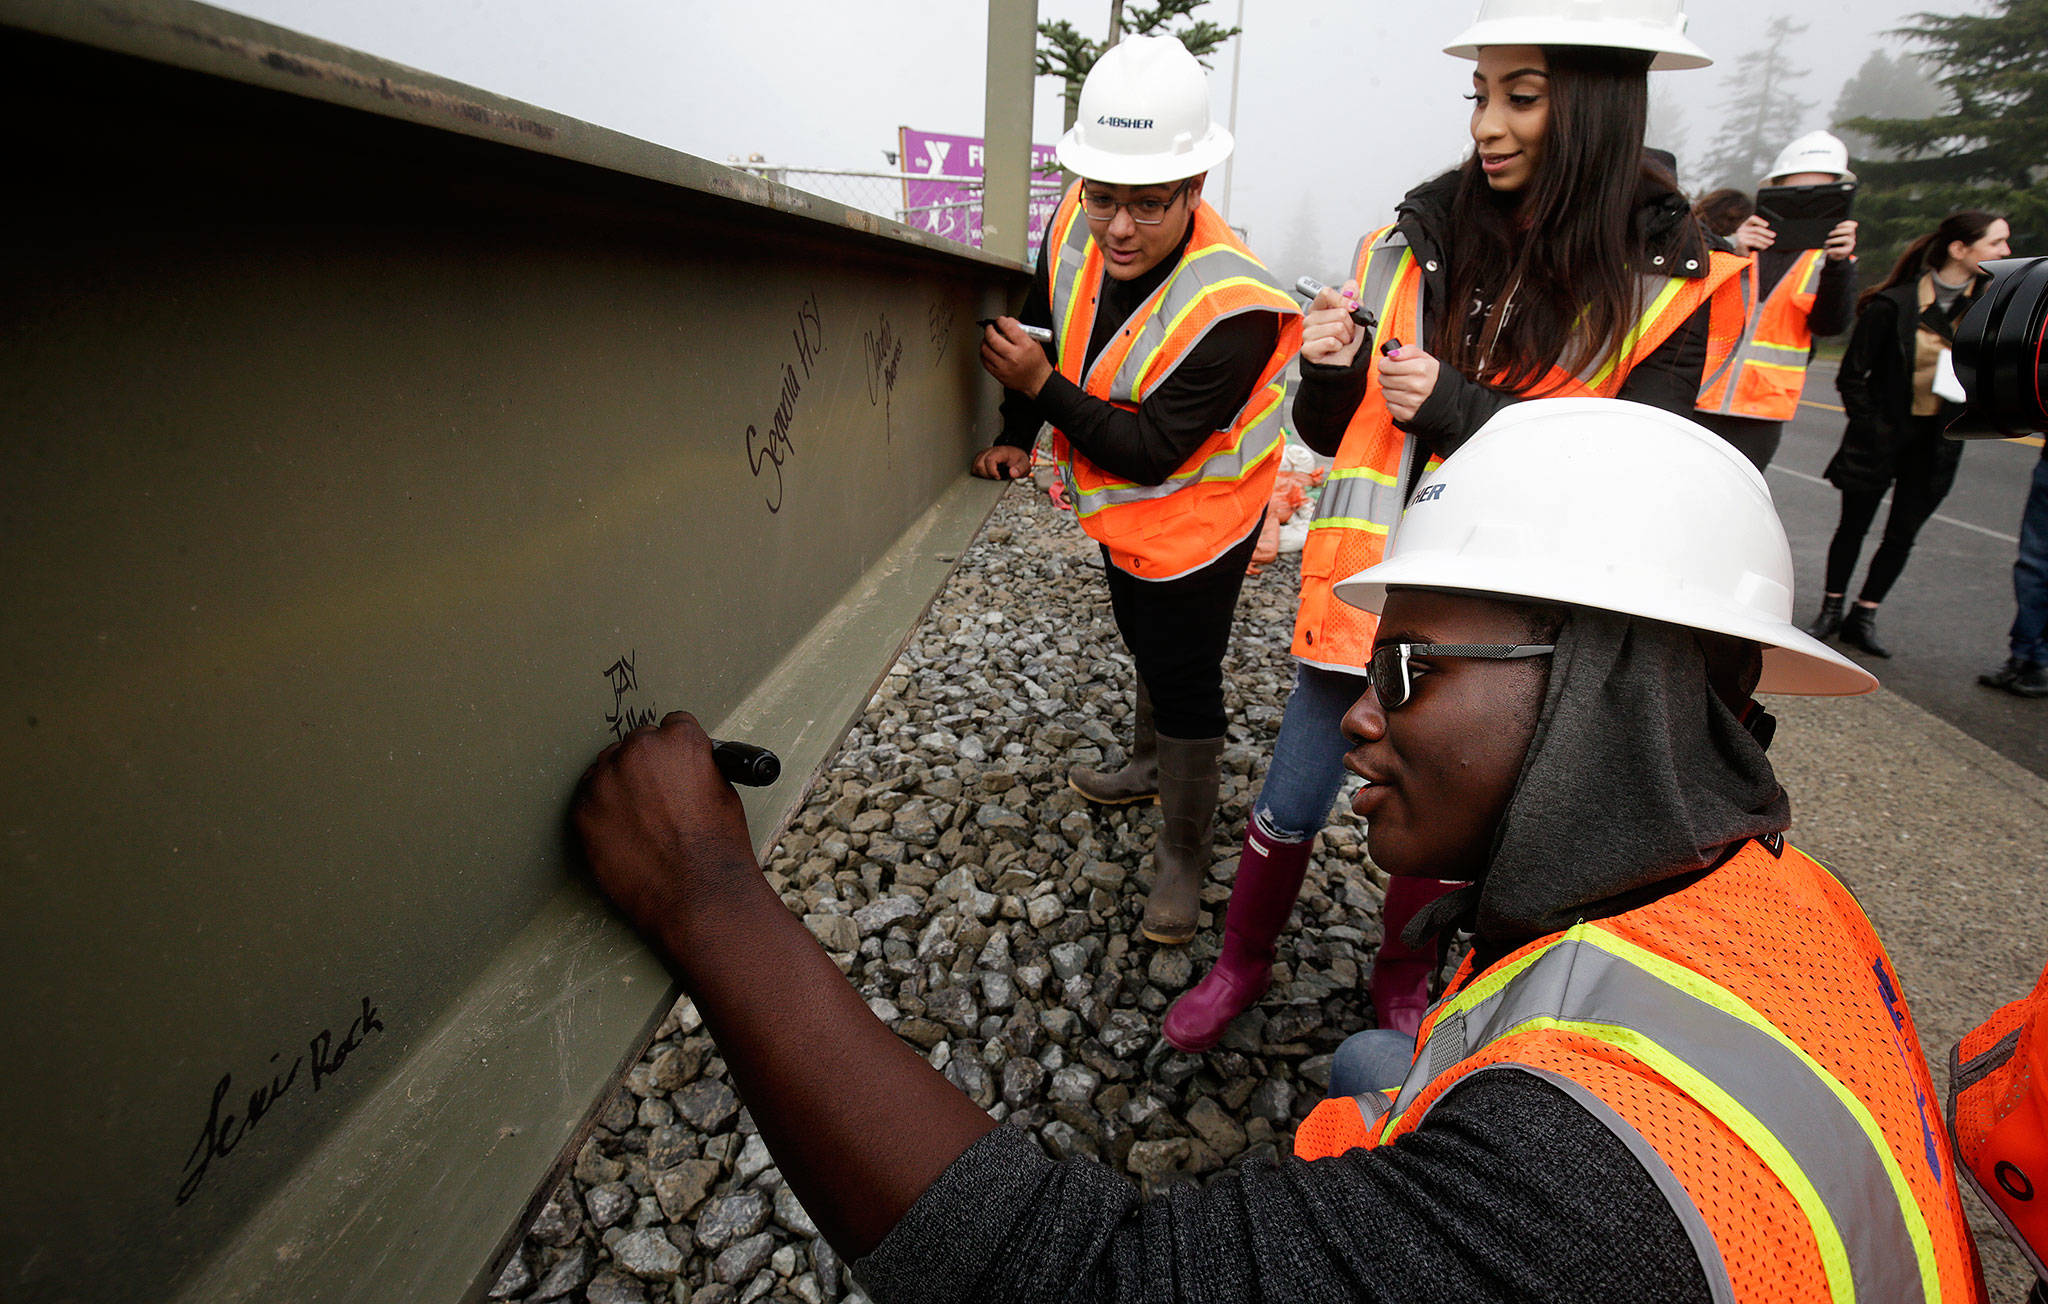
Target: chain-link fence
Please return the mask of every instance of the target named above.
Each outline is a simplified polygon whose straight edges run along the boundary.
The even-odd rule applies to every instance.
[[[733,167],[846,206],[889,218],[937,236],[979,247],[981,240],[983,177],[785,167],[760,162],[734,163]],[[1059,184],[1034,180],[1031,193],[1031,242],[1035,250],[1038,233],[1062,194]]]

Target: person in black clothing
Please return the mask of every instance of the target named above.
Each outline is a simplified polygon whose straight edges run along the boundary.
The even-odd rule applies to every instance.
[[[1962,445],[1941,435],[1961,406],[1933,392],[1934,379],[1954,339],[1954,328],[1986,280],[1981,264],[2008,256],[2009,225],[2004,217],[1977,209],[1949,214],[1935,230],[1910,244],[1884,283],[1860,297],[1857,319],[1836,379],[1847,417],[1841,442],[1823,474],[1842,494],[1841,514],[1827,554],[1822,607],[1807,632],[1820,639],[1834,637],[1875,657],[1891,656],[1874,631],[1876,611],[1905,567],[1918,532],[1953,486]],[[1864,539],[1887,489],[1894,495],[1883,536],[1856,601],[1844,612],[1844,600]]]
[[[983,333],[983,366],[1005,386],[1002,433],[971,465],[975,475],[1011,479],[1026,471],[1042,424],[1051,423],[1078,519],[1100,546],[1114,617],[1136,668],[1134,739],[1125,765],[1112,773],[1076,766],[1069,781],[1084,798],[1103,804],[1159,799],[1164,817],[1142,929],[1155,942],[1185,943],[1195,930],[1207,867],[1226,725],[1222,666],[1237,600],[1278,466],[1281,441],[1279,375],[1299,340],[1299,309],[1202,198],[1205,170],[1230,150],[1229,134],[1206,120],[1206,83],[1198,63],[1171,37],[1132,37],[1105,54],[1088,76],[1076,128],[1060,144],[1062,163],[1082,177],[1049,223],[1021,319],[1000,318]],[[1024,337],[1020,323],[1048,327],[1055,338],[1043,346]]]
[[[702,1014],[771,1153],[803,1206],[880,1304],[976,1300],[1616,1300],[1704,1303],[1722,1266],[1751,1280],[1778,1271],[1789,1251],[1766,1235],[1710,1249],[1660,1163],[1573,1084],[1539,1071],[1482,1071],[1462,1079],[1399,1141],[1312,1161],[1253,1162],[1204,1186],[1180,1185],[1146,1199],[1114,1168],[1082,1157],[1055,1162],[1022,1127],[998,1125],[885,1026],[759,873],[741,801],[717,772],[705,732],[681,711],[604,750],[581,784],[572,821],[599,885],[662,954]],[[1397,677],[1379,668],[1350,716],[1353,767],[1370,779],[1372,855],[1404,874],[1444,865],[1474,877],[1475,964],[1489,965],[1575,921],[1608,919],[1685,891],[1790,821],[1750,697],[1762,674],[1784,674],[1779,691],[1858,691],[1873,681],[1776,618],[1739,621],[1766,643],[1599,608],[1591,591],[1601,550],[1571,531],[1509,535],[1513,565],[1468,572],[1473,592],[1411,586],[1387,595],[1384,643],[1402,644]],[[1703,430],[1680,435],[1695,455],[1672,455],[1674,419],[1655,413],[1601,446],[1633,461],[1606,478],[1556,475],[1541,509],[1631,532],[1645,513],[1684,499],[1749,504],[1739,512],[1692,513],[1643,564],[1656,574],[1618,587],[1661,603],[1682,588],[1705,611],[1738,613],[1756,591],[1725,598],[1703,574],[1742,579],[1735,557],[1783,555],[1783,535],[1757,476]],[[1580,577],[1587,606],[1545,604],[1484,591],[1491,575],[1526,577],[1525,558]],[[1740,933],[1697,938],[1702,957],[1749,945]],[[1457,483],[1422,507],[1464,502]],[[1595,423],[1573,400],[1574,438]],[[1869,1238],[1849,1230],[1852,1254],[1869,1254]]]

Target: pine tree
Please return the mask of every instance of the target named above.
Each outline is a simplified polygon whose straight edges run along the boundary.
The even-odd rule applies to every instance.
[[[1904,157],[1900,151],[1881,145],[1867,134],[1845,124],[1860,118],[1918,119],[1941,112],[1948,99],[1919,59],[1909,54],[1893,58],[1881,50],[1873,50],[1859,70],[1844,83],[1831,115],[1832,129],[1846,142],[1852,161],[1883,161]]]
[[[1718,185],[1750,190],[1784,145],[1801,134],[1801,125],[1818,104],[1799,98],[1792,84],[1807,76],[1807,70],[1796,65],[1786,48],[1790,39],[1804,33],[1808,25],[1779,14],[1766,25],[1763,44],[1741,56],[1727,77],[1731,92],[1721,105],[1723,123],[1701,168]]]
[[[1867,194],[1858,200],[1858,216],[1865,223],[1866,279],[1887,271],[1899,248],[1957,209],[1974,208],[2004,213],[2011,221],[2015,251],[2037,252],[2048,229],[2048,185],[2044,185],[2044,141],[2048,141],[2048,0],[1992,0],[1987,13],[1950,15],[1922,13],[1893,33],[1919,48],[1918,58],[1946,94],[1946,104],[1922,117],[1862,116],[1843,123],[1896,156],[1859,167]]]
[[[1108,46],[1108,42],[1088,40],[1067,20],[1039,23],[1040,42],[1036,59],[1036,74],[1061,78],[1064,83],[1064,127],[1071,128],[1077,115],[1080,92],[1086,76]],[[1208,0],[1157,0],[1152,6],[1134,8],[1122,16],[1121,35],[1174,35],[1207,68],[1206,57],[1242,30],[1236,26],[1226,27],[1203,20],[1192,20],[1191,14]],[[1176,20],[1188,20],[1176,29],[1169,25]],[[1112,9],[1122,10],[1121,0],[1117,0]]]

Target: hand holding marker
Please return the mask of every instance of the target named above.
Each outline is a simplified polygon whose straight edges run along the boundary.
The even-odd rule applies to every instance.
[[[731,740],[713,740],[712,756],[722,776],[732,784],[758,787],[772,785],[780,776],[780,762],[775,753],[765,747]]]
[[[1051,329],[1019,322],[1019,328],[1027,338],[1042,345],[1052,344],[1053,338]],[[997,327],[997,319],[977,319],[976,324],[984,328]]]
[[[1347,295],[1346,299],[1351,305],[1349,315],[1354,323],[1369,333],[1374,332],[1378,326],[1375,316],[1363,306]],[[1295,292],[1312,303],[1326,287],[1320,282],[1311,277],[1303,276],[1295,283]]]

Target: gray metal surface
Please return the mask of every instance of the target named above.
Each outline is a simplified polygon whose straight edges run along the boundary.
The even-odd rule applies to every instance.
[[[194,4],[68,5],[0,2],[10,118],[20,125],[0,259],[0,696],[0,971],[8,985],[0,1295],[10,1300],[440,1300],[471,1296],[598,1097],[668,1007],[667,976],[593,897],[568,857],[563,818],[574,779],[614,732],[677,707],[783,754],[787,777],[747,801],[764,843],[827,756],[998,493],[961,473],[994,429],[996,391],[975,366],[973,324],[1019,291],[1021,268],[689,158]]]
[[[1032,174],[1032,122],[1033,86],[1036,72],[1037,0],[989,0],[984,145],[983,247],[991,253],[1022,262],[1029,246],[1029,192]]]

